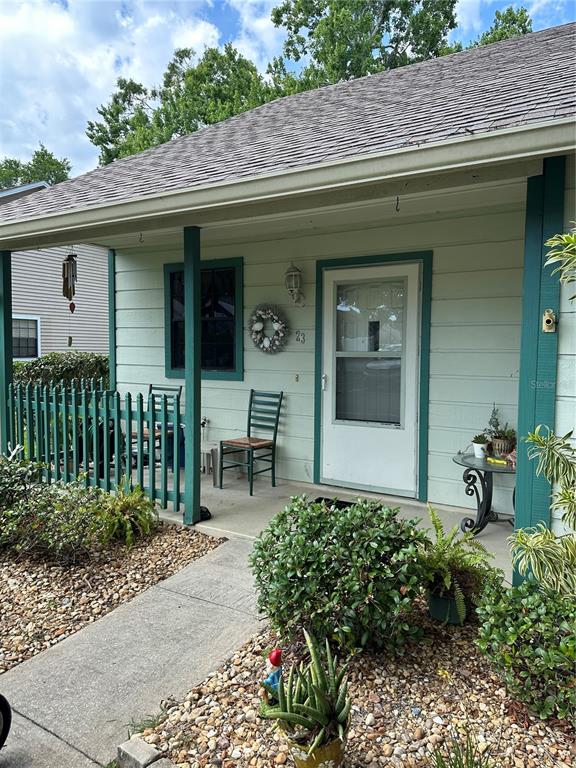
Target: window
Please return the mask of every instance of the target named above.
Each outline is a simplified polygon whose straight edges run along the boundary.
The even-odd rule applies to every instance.
[[[242,259],[228,259],[201,263],[201,357],[202,379],[243,380],[242,306],[243,276]],[[185,358],[184,285],[183,266],[179,264],[165,266],[166,377],[184,378]]]
[[[12,327],[13,329],[12,333],[13,359],[33,359],[40,356],[40,322],[38,318],[34,317],[19,317],[13,317]]]

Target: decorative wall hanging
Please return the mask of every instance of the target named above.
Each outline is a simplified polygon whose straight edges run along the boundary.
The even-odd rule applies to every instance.
[[[250,333],[255,346],[264,352],[269,353],[275,353],[281,350],[287,341],[288,335],[288,329],[286,321],[275,307],[267,305],[260,305],[253,311],[250,321]],[[271,335],[267,334],[267,324],[272,327],[273,332]]]

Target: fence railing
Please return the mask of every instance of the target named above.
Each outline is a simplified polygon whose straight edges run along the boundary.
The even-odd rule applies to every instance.
[[[122,486],[128,490],[139,484],[150,498],[158,501],[165,509],[170,501],[177,511],[183,500],[184,473],[180,471],[184,457],[184,424],[179,395],[155,394],[146,397],[102,389],[102,381],[81,380],[68,385],[11,385],[9,392],[8,434],[11,447],[23,446],[25,457],[43,464],[46,481],[69,481],[78,479],[87,486],[97,486],[108,491]]]

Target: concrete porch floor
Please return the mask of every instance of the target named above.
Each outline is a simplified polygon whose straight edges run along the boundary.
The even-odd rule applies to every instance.
[[[255,478],[254,496],[249,496],[247,482],[244,477],[234,477],[228,472],[223,489],[213,487],[212,475],[203,475],[201,503],[211,511],[212,520],[195,525],[197,529],[211,535],[241,537],[253,539],[265,528],[272,517],[286,506],[292,496],[305,494],[312,499],[321,496],[346,500],[353,500],[359,496],[377,499],[392,507],[399,507],[401,516],[407,518],[420,518],[423,528],[430,528],[426,504],[404,498],[374,494],[349,489],[298,482],[278,480],[275,489],[270,486],[269,478]],[[493,564],[504,571],[506,580],[510,582],[512,577],[512,569],[507,540],[513,529],[509,522],[504,520],[489,524],[477,538],[494,556]],[[470,509],[439,505],[434,505],[441,518],[446,530],[460,523],[463,516],[475,516]],[[181,523],[183,514],[165,510],[160,513],[163,519]]]

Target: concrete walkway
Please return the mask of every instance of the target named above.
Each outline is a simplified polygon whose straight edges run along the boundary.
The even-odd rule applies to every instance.
[[[10,702],[15,712],[13,726],[6,747],[0,754],[1,768],[90,768],[107,765],[115,756],[117,745],[126,739],[128,723],[157,713],[160,701],[169,697],[182,698],[191,687],[202,680],[253,633],[259,629],[252,581],[247,559],[253,542],[239,538],[233,538],[173,576],[153,587],[76,634],[1,676],[0,689]]]

